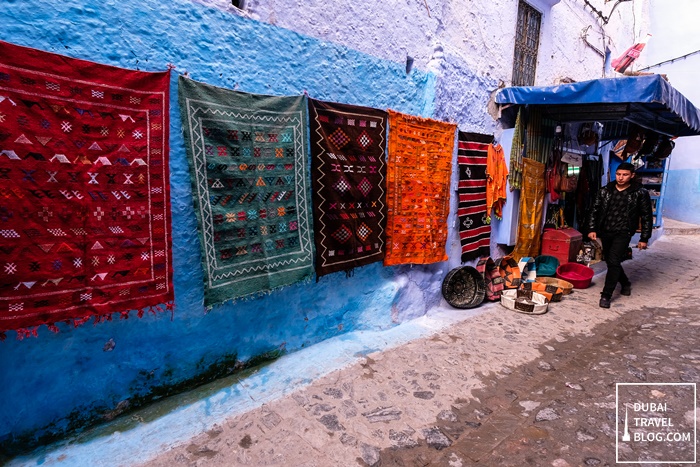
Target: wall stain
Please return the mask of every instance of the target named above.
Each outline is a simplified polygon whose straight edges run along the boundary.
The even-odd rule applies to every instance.
[[[133,413],[163,398],[187,392],[222,378],[235,375],[246,376],[277,359],[287,353],[283,344],[274,349],[255,356],[244,362],[237,359],[237,353],[229,353],[216,362],[206,367],[203,359],[198,366],[201,371],[191,378],[180,381],[154,385],[145,383],[154,379],[156,370],[139,372],[139,381],[131,387],[133,396],[128,399],[120,401],[113,407],[100,404],[78,407],[59,422],[53,422],[44,427],[29,434],[11,435],[5,439],[0,440],[0,466],[16,456],[25,455],[39,447],[63,440],[72,436],[77,436],[76,442],[83,442],[95,436],[88,434],[88,430],[97,428],[106,421],[124,424],[117,430],[110,428],[111,431],[121,431],[138,423],[158,418],[163,412],[155,412],[150,416],[138,416]],[[173,369],[165,369],[161,376],[166,379],[173,374]],[[140,394],[145,386],[148,392]]]

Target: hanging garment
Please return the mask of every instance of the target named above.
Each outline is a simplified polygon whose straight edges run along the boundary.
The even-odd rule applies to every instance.
[[[507,183],[508,171],[505,161],[503,147],[499,144],[491,144],[488,149],[487,160],[487,177],[486,194],[487,216],[487,222],[491,223],[491,214],[495,215],[499,221],[502,217],[502,211],[507,199],[507,192],[506,187]]]
[[[541,109],[536,106],[528,108],[526,129],[525,146],[525,153],[524,157],[535,160],[542,163],[546,163],[551,153],[554,140],[555,129],[556,125],[554,121],[543,117],[543,113]]]
[[[316,272],[318,276],[362,266],[383,260],[385,248],[386,208],[385,202],[386,190],[386,136],[388,120],[386,112],[374,109],[326,102],[309,99],[311,130],[312,178],[312,196],[314,207],[314,235],[316,250]]]
[[[576,216],[578,223],[579,230],[585,238],[588,232],[587,228],[589,215],[595,201],[596,194],[601,187],[601,182],[603,171],[603,166],[600,156],[588,155],[584,157],[576,193]]]
[[[508,177],[508,179],[511,191],[522,188],[523,157],[525,146],[525,129],[523,111],[521,107],[518,111],[516,119],[513,139],[510,156],[510,171]]]
[[[458,136],[458,165],[459,169],[458,202],[459,233],[461,245],[461,261],[466,262],[481,256],[489,256],[491,227],[487,219],[487,182],[486,175],[488,151],[494,136],[474,133],[467,133],[459,131]]]
[[[539,254],[541,241],[543,212],[545,189],[545,167],[542,163],[529,159],[524,159],[523,182],[519,210],[519,222],[516,246],[511,255],[518,261],[523,257],[535,257]]]
[[[205,294],[205,306],[211,307],[229,300],[272,290],[310,278],[313,272],[311,221],[306,141],[307,127],[307,97],[274,97],[237,92],[200,83],[180,76],[179,81],[179,100],[202,252]]]
[[[387,178],[387,203],[388,211],[385,265],[408,264],[425,264],[448,260],[445,247],[447,237],[447,217],[449,210],[449,192],[456,125],[408,115],[389,110],[390,127]]]
[[[76,326],[92,318],[110,320],[116,311],[126,318],[130,310],[139,310],[173,302],[168,144],[169,112],[169,72],[147,73],[98,64],[1,42],[0,40],[0,170],[2,200],[0,242],[1,285],[0,290],[0,331],[17,329],[18,337],[37,334],[35,326],[46,324],[56,332],[55,322],[71,320]]]

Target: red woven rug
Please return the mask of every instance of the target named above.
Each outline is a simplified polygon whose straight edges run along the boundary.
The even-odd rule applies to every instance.
[[[147,73],[106,66],[0,42],[0,330],[18,330],[18,337],[36,333],[36,326],[47,323],[52,330],[57,330],[53,323],[70,320],[77,325],[95,316],[97,320],[111,318],[111,313],[120,312],[125,318],[130,310],[142,310],[173,301],[168,158],[169,72]]]
[[[493,140],[493,136],[474,133],[460,132],[458,134],[458,157],[459,179],[458,191],[459,201],[458,205],[459,233],[462,251],[461,261],[466,262],[484,256],[489,256],[490,248],[491,225],[487,220],[488,215],[486,202],[487,196],[487,176],[486,172],[488,147]]]

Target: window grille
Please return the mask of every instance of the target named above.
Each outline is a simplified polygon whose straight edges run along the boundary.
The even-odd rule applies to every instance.
[[[535,79],[541,20],[541,13],[525,2],[521,0],[519,3],[513,66],[513,76],[512,80],[514,86],[530,86],[535,84]]]

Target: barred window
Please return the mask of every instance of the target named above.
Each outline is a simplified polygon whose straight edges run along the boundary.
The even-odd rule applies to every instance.
[[[521,0],[518,9],[518,18],[516,32],[512,81],[514,86],[530,86],[535,84],[535,78],[541,21],[541,13],[525,2]]]

